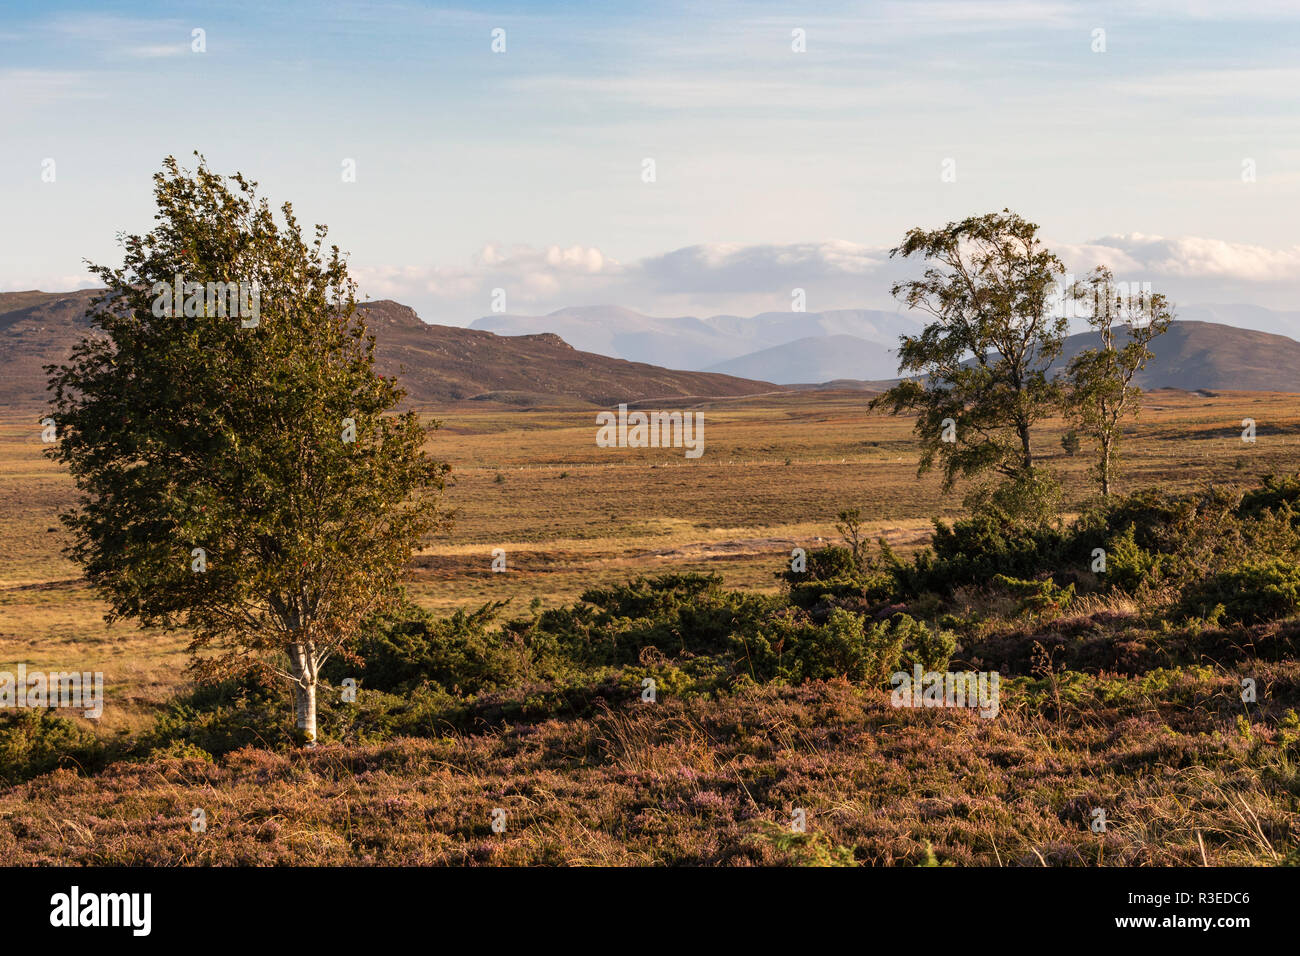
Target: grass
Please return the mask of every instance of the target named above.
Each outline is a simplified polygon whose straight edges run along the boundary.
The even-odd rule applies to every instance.
[[[1254,660],[1269,634],[1293,642],[1288,624],[1262,629],[1251,647],[1208,654],[1192,640],[1151,631],[1132,597],[1086,595],[1056,618],[1013,620],[1005,600],[973,589],[959,594],[966,615],[986,618],[966,653],[1009,674],[999,718],[888,707],[888,693],[839,683],[756,687],[720,697],[609,698],[597,712],[486,721],[474,731],[432,726],[420,737],[323,745],[310,754],[250,748],[213,760],[174,757],[119,763],[88,776],[69,766],[0,791],[0,854],[13,863],[802,863],[1049,865],[1273,864],[1294,856],[1300,824],[1299,756],[1286,712],[1299,704],[1300,669],[1293,659]],[[473,403],[429,412],[446,423],[429,446],[456,469],[446,500],[457,516],[451,532],[428,541],[413,565],[409,589],[414,600],[439,614],[507,598],[517,616],[537,597],[545,609],[571,604],[585,589],[648,574],[697,570],[721,573],[729,588],[770,592],[791,548],[832,542],[837,511],[858,506],[869,538],[883,536],[902,554],[926,543],[931,518],[960,515],[959,497],[941,495],[936,477],[917,478],[910,420],[868,415],[862,393],[807,393],[705,403],[706,453],[690,462],[679,451],[597,449],[593,410],[510,410]],[[103,670],[110,699],[95,732],[104,740],[144,731],[172,696],[185,690],[184,636],[103,623],[104,606],[61,555],[57,513],[74,501],[71,481],[41,455],[39,413],[0,415],[0,668]],[[1128,436],[1122,485],[1192,489],[1294,470],[1300,451],[1300,406],[1286,394],[1157,392]],[[1076,501],[1087,491],[1087,456],[1065,457],[1056,426],[1044,432],[1043,445]],[[1268,692],[1255,711],[1241,705],[1234,682],[1245,665]],[[788,822],[795,807],[807,812],[809,834],[793,835]],[[194,806],[208,813],[207,834],[189,832]],[[509,814],[505,833],[493,833],[489,815],[498,806]],[[1257,443],[1241,442],[1241,419],[1257,421]],[[491,571],[492,549],[507,551],[507,573]],[[1089,829],[1095,806],[1106,811],[1106,833]]]

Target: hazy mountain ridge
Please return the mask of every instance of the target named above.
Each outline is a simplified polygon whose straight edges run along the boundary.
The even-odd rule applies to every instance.
[[[876,344],[882,351],[895,348],[900,334],[920,331],[920,319],[902,313],[860,309],[833,310],[824,312],[768,312],[750,317],[732,315],[655,317],[617,306],[592,306],[562,309],[544,316],[501,314],[478,318],[469,327],[510,335],[554,332],[579,349],[621,358],[700,370],[717,370],[720,365],[801,339],[845,335]]]
[[[797,384],[827,387],[877,389],[896,377],[895,338],[877,342],[838,330],[808,335],[721,360],[705,370],[678,371],[650,362],[635,362],[576,348],[557,329],[505,336],[481,329],[424,323],[411,308],[387,299],[362,304],[377,342],[377,365],[384,374],[400,374],[413,404],[436,404],[476,398],[520,405],[576,402],[606,407],[617,403],[747,395],[781,390]],[[1145,388],[1165,388],[1300,392],[1300,341],[1278,334],[1180,317],[1155,345],[1156,357],[1137,381]],[[84,313],[95,290],[60,293],[28,292],[0,293],[0,405],[38,405],[47,400],[45,365],[64,361],[77,341],[92,328]],[[870,327],[870,334],[885,339],[894,314],[854,310],[825,313],[766,313],[751,320],[738,317],[651,319],[631,310],[600,309],[562,311],[561,318],[582,319],[615,341],[648,343],[671,364],[688,364],[690,336],[720,347],[757,321],[755,340],[789,333],[808,321],[818,330]],[[1067,337],[1061,363],[1098,341],[1094,332]],[[636,327],[616,335],[606,322],[612,316],[624,316]],[[1184,309],[1183,314],[1227,314],[1228,306]],[[1264,318],[1283,326],[1291,313],[1276,312]]]
[[[783,384],[818,383],[842,379],[889,379],[897,376],[896,349],[846,333],[802,338],[710,366],[707,371],[750,377],[755,376]]]
[[[896,354],[900,334],[915,334],[923,327],[922,316],[871,310],[834,310],[820,313],[770,312],[747,318],[731,315],[657,318],[615,305],[563,309],[545,316],[498,315],[479,318],[471,326],[513,335],[551,331],[578,348],[617,357],[740,376],[787,385],[850,381],[878,381],[898,378]],[[1300,390],[1300,376],[1287,371],[1296,364],[1287,345],[1300,337],[1300,311],[1279,311],[1251,305],[1208,304],[1178,307],[1175,327],[1185,331],[1166,336],[1156,364],[1143,377],[1169,387],[1274,390],[1283,382],[1286,390]],[[1096,336],[1086,332],[1068,337],[1067,355],[1083,347]],[[1252,349],[1281,348],[1285,363],[1250,354]],[[1261,334],[1285,337],[1281,343],[1259,338]],[[1194,353],[1216,349],[1228,351],[1222,355]],[[1238,380],[1249,383],[1235,386],[1225,383]]]
[[[506,338],[486,331],[424,323],[411,308],[389,300],[361,303],[376,342],[376,363],[381,374],[398,374],[412,404],[436,404],[469,399],[493,400],[518,405],[581,403],[606,407],[623,402],[666,401],[755,394],[782,390],[780,386],[713,373],[674,370],[577,350],[552,332]],[[85,314],[95,289],[66,293],[20,292],[0,293],[0,405],[38,405],[47,402],[45,365],[66,361],[74,344],[94,328]]]

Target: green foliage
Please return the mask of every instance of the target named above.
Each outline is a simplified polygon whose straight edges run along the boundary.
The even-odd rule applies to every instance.
[[[836,846],[825,834],[813,831],[799,832],[768,820],[759,821],[758,839],[781,855],[791,866],[810,867],[847,867],[856,865],[851,847]]]
[[[1058,481],[1048,469],[1040,466],[1024,468],[996,483],[983,483],[975,486],[965,497],[963,502],[973,518],[987,517],[1000,524],[1013,525],[1037,529],[1052,525],[1060,512],[1063,492]]]
[[[1277,476],[1270,474],[1264,476],[1260,486],[1247,490],[1242,496],[1237,512],[1243,517],[1261,517],[1268,511],[1285,517],[1294,524],[1300,524],[1300,475]]]
[[[929,264],[922,278],[894,285],[893,294],[909,307],[928,313],[934,319],[916,336],[902,336],[899,352],[901,375],[913,375],[871,402],[872,409],[917,413],[915,431],[921,446],[920,473],[940,463],[946,490],[958,480],[990,472],[1017,482],[1036,465],[1031,433],[1034,423],[1052,413],[1058,401],[1058,389],[1046,374],[1061,350],[1067,326],[1064,316],[1051,316],[1048,297],[1064,266],[1038,239],[1038,226],[1007,210],[950,223],[933,231],[912,228],[890,256],[921,257]]]
[[[992,587],[1009,594],[1018,601],[1017,613],[1053,611],[1066,609],[1075,597],[1075,588],[1073,584],[1063,588],[1058,587],[1050,578],[1035,580],[1025,580],[998,574],[993,577],[991,583]]]
[[[979,515],[949,523],[935,521],[931,546],[934,559],[918,561],[907,575],[909,587],[915,592],[965,584],[986,584],[995,575],[1004,574],[1017,577],[1028,577],[1048,569],[1064,568],[1070,545],[1067,535],[1053,527],[1006,523],[990,515]]]
[[[332,659],[322,670],[322,675],[336,684],[350,676],[365,688],[395,693],[409,691],[426,682],[453,693],[471,695],[484,690],[517,682],[528,675],[518,654],[514,654],[501,634],[489,630],[505,603],[489,603],[472,612],[459,610],[443,620],[408,602],[392,614],[373,620],[358,641],[353,655]]]
[[[893,575],[887,570],[888,562],[895,560],[887,550],[882,553],[882,561],[866,558],[864,545],[860,541],[857,557],[851,548],[831,546],[808,552],[806,556],[806,571],[796,573],[788,567],[775,575],[789,586],[789,601],[798,607],[809,608],[828,601],[840,601],[856,598],[873,601],[886,599],[894,592]]]
[[[1106,564],[1105,579],[1110,585],[1132,592],[1145,583],[1149,583],[1158,579],[1166,559],[1164,555],[1145,550],[1137,544],[1135,526],[1130,524],[1117,536],[1110,538],[1106,550]]]
[[[11,785],[61,766],[89,770],[97,769],[107,762],[110,751],[96,735],[75,721],[42,709],[21,709],[0,714],[0,784]]]
[[[48,368],[58,438],[49,454],[67,466],[83,496],[62,518],[74,541],[68,551],[117,616],[191,634],[192,665],[201,676],[218,676],[288,653],[296,686],[313,685],[318,664],[353,638],[361,622],[392,599],[417,543],[441,522],[436,507],[447,469],[424,454],[426,431],[414,413],[392,414],[406,393],[374,368],[374,342],[356,308],[354,284],[338,246],[326,247],[324,226],[307,239],[287,202],[278,220],[251,180],[214,174],[202,160],[190,174],[169,157],[153,180],[157,211],[151,232],[123,237],[123,265],[92,267],[107,291],[91,306],[96,331],[77,344],[68,363]],[[258,290],[259,314],[231,316],[228,300],[211,301],[203,295],[210,283],[242,283]],[[180,281],[186,301],[167,303],[160,294]]]
[[[900,665],[904,642],[910,632],[906,626],[897,626],[891,622],[878,622],[868,625],[861,616],[836,607],[822,625],[799,613],[776,615],[760,627],[749,644],[750,661],[758,679],[778,679],[794,682],[841,677],[874,686],[883,683]]]
[[[1078,428],[1098,447],[1098,460],[1094,470],[1103,498],[1111,493],[1115,467],[1118,461],[1123,418],[1138,413],[1142,390],[1131,383],[1154,355],[1150,343],[1169,328],[1174,316],[1164,295],[1140,294],[1125,301],[1115,287],[1112,273],[1105,266],[1097,268],[1070,291],[1074,299],[1091,304],[1087,311],[1089,324],[1097,331],[1101,346],[1082,350],[1072,358],[1065,373],[1066,409]]]
[[[1209,618],[1221,607],[1220,617],[1230,622],[1247,625],[1300,614],[1300,566],[1290,560],[1274,557],[1248,562],[1219,571],[1185,588],[1182,596],[1181,609],[1186,616]]]
[[[903,653],[900,660],[901,669],[909,671],[918,663],[924,671],[947,671],[957,643],[956,635],[950,630],[931,627],[923,622],[914,620],[906,615],[900,615],[895,624],[903,631]]]

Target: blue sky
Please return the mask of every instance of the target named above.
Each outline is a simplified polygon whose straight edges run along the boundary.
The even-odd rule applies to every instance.
[[[792,283],[808,289],[808,309],[889,306],[886,289],[897,270],[882,255],[906,229],[1009,206],[1042,225],[1046,236],[1080,271],[1101,260],[1186,302],[1237,301],[1300,309],[1300,59],[1300,3],[1033,2],[793,3],[588,4],[242,3],[14,3],[0,2],[0,209],[0,288],[68,288],[86,281],[80,260],[115,261],[117,231],[147,229],[151,218],[150,178],[164,155],[203,151],[214,168],[251,174],[274,201],[291,199],[305,222],[327,222],[369,295],[400,297],[431,320],[460,324],[488,312],[492,288],[506,288],[510,312],[540,312],[567,305],[613,302],[656,313],[743,312],[788,308]],[[505,53],[492,52],[492,30],[505,30]],[[342,182],[343,160],[356,161],[356,182]],[[190,49],[195,28],[205,31],[206,53]],[[806,31],[806,52],[791,49],[795,29]],[[655,160],[655,182],[641,181],[646,158]],[[47,159],[55,160],[55,181],[41,181]]]

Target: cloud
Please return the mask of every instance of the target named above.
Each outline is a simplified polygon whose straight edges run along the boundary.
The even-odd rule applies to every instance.
[[[413,305],[427,321],[463,325],[491,312],[494,289],[506,290],[506,312],[541,314],[572,306],[617,304],[655,315],[752,314],[789,308],[793,290],[804,289],[810,312],[841,308],[896,309],[889,286],[921,272],[920,262],[889,258],[888,249],[839,239],[785,244],[703,243],[623,263],[591,245],[485,245],[460,266],[354,267],[362,292],[373,298],[393,298]],[[1136,233],[1106,236],[1081,243],[1048,242],[1075,276],[1104,263],[1123,281],[1151,281],[1154,287],[1181,302],[1239,302],[1289,309],[1300,300],[1300,246],[1277,248],[1198,237],[1169,238]]]
[[[840,240],[809,243],[752,245],[717,243],[694,245],[640,261],[630,268],[652,287],[663,293],[699,292],[749,292],[788,289],[792,283],[831,279],[851,279],[877,272],[888,259],[888,250]]]
[[[150,59],[181,56],[188,54],[191,50],[189,44],[180,42],[169,44],[152,44],[140,45],[127,48],[123,51],[127,56],[140,59]]]
[[[1228,279],[1254,283],[1292,282],[1300,275],[1300,245],[1279,249],[1272,249],[1257,245],[1196,237],[1170,238],[1136,233],[1103,237],[1086,245],[1071,248],[1069,257],[1075,260],[1091,257],[1097,262],[1104,262],[1116,271],[1145,271],[1156,277],[1192,279]]]
[[[565,295],[581,298],[591,290],[611,288],[609,282],[622,273],[622,266],[595,247],[553,245],[539,248],[519,244],[508,248],[499,243],[488,243],[475,253],[466,265],[425,267],[359,266],[352,270],[363,294],[375,298],[394,298],[417,306],[430,304],[435,315],[446,316],[449,311],[457,313],[457,319],[439,318],[434,321],[466,322],[490,311],[495,289],[505,289],[509,310],[551,310],[565,304]]]

